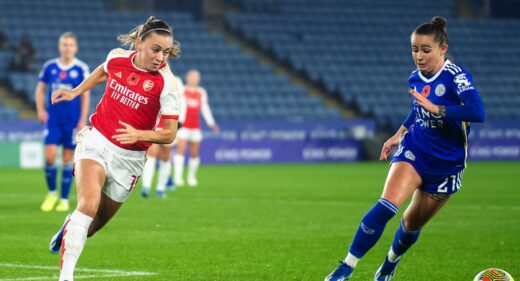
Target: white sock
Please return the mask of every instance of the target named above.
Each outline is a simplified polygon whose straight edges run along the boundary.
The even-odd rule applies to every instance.
[[[183,171],[185,158],[184,155],[176,154],[174,157],[174,179],[177,183],[177,181],[182,181]]]
[[[388,260],[393,263],[397,262],[400,258],[400,256],[397,256],[395,252],[393,250],[391,246],[390,249],[387,256],[388,256]]]
[[[155,170],[156,163],[157,159],[154,157],[148,157],[145,164],[143,169],[142,180],[142,187],[148,189],[151,187]]]
[[[360,259],[356,257],[349,252],[347,256],[344,261],[345,263],[353,268],[355,268],[359,260]]]
[[[156,191],[165,191],[167,182],[171,171],[171,162],[169,161],[161,161],[158,176],[157,186]]]
[[[57,191],[49,191],[48,194],[49,195],[53,196],[57,196]]]
[[[93,220],[92,218],[76,210],[75,210],[70,217],[67,226],[65,227],[65,231],[62,248],[61,259],[60,281],[72,281],[75,267],[86,241],[89,226]]]
[[[197,157],[196,158],[190,157],[188,165],[189,166],[188,177],[188,178],[192,179],[196,179],[196,174],[200,164],[200,159],[201,158]]]

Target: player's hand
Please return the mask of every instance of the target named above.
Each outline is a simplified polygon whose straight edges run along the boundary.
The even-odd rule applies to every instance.
[[[414,89],[409,89],[409,93],[414,97],[417,102],[417,104],[424,108],[425,109],[429,112],[438,115],[439,113],[439,106],[436,105],[429,101],[429,100]]]
[[[49,116],[48,118],[48,114],[46,110],[42,110],[37,112],[37,116],[38,120],[42,123],[47,123]]]
[[[141,131],[134,128],[130,125],[121,121],[118,122],[124,127],[122,128],[116,129],[116,132],[121,134],[113,135],[112,138],[115,138],[114,139],[122,144],[131,144],[135,143],[139,141],[141,135]]]
[[[52,93],[51,98],[52,104],[54,104],[58,103],[62,101],[69,101],[75,98],[77,95],[76,93],[70,90],[62,89],[57,89],[56,91]]]
[[[399,144],[401,140],[401,136],[397,134],[388,139],[384,144],[382,148],[379,160],[384,161],[382,160],[387,160],[388,156],[393,148]]]
[[[213,132],[218,133],[220,133],[220,129],[218,125],[216,124],[215,124],[211,127],[213,131]]]

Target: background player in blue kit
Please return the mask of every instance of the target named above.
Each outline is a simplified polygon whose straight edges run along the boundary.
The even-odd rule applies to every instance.
[[[483,122],[485,118],[484,106],[478,93],[473,84],[471,75],[463,69],[445,58],[448,50],[448,39],[445,27],[447,21],[441,17],[434,17],[431,22],[419,25],[411,35],[412,55],[417,68],[409,77],[409,91],[413,98],[413,109],[397,133],[384,143],[379,160],[386,160],[392,148],[399,144],[399,148],[395,154],[387,177],[382,196],[370,211],[364,216],[353,240],[347,258],[324,280],[348,280],[358,262],[378,241],[387,223],[397,212],[400,206],[413,194],[412,201],[405,211],[391,247],[383,263],[376,273],[374,279],[387,281],[393,278],[398,263],[403,254],[417,241],[421,229],[445,204],[451,195],[460,189],[463,172],[466,164],[467,150],[467,136],[469,132],[469,122]]]
[[[71,89],[79,85],[90,73],[87,65],[75,57],[78,50],[76,37],[73,33],[67,32],[59,37],[59,47],[60,57],[46,61],[39,75],[39,81],[36,88],[35,95],[38,119],[45,124],[45,176],[49,191],[41,207],[42,211],[49,212],[56,207],[56,211],[68,211],[69,207],[68,199],[72,182],[73,156],[75,145],[75,136],[77,131],[86,125],[89,106],[89,93],[85,93],[67,103],[51,104],[51,93],[60,88]],[[56,165],[57,145],[63,145],[62,161],[61,200],[58,201],[56,178],[57,170]]]

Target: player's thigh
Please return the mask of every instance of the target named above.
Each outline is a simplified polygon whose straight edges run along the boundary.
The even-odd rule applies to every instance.
[[[55,163],[57,155],[58,146],[55,144],[46,144],[45,147],[45,158],[46,164],[51,165],[52,165]]]
[[[173,145],[160,145],[159,154],[159,156],[160,160],[165,161],[169,161],[173,147]]]
[[[390,201],[399,208],[413,193],[422,183],[421,177],[410,163],[404,162],[396,162],[391,165],[385,183],[383,192],[382,197]]]
[[[200,146],[200,142],[190,142],[190,156],[193,157],[198,157],[199,155]]]
[[[147,153],[148,156],[151,157],[157,158],[159,154],[160,149],[160,145],[154,143],[148,148]]]
[[[117,212],[123,203],[115,201],[110,198],[106,194],[102,193],[99,207],[95,217],[92,223],[89,228],[88,235],[89,237],[93,235],[111,220],[111,219]]]
[[[450,196],[449,194],[434,194],[426,192],[422,190],[416,190],[413,196],[412,200],[410,204],[405,211],[403,216],[403,220],[406,229],[412,231],[421,229],[435,214],[439,212],[442,207],[446,204]]]
[[[78,201],[77,208],[79,211],[89,216],[94,217],[98,209],[100,201],[102,188],[106,180],[106,175],[105,168],[97,161],[90,159],[80,159],[75,162],[75,174],[77,194]]]
[[[53,122],[48,122],[44,131],[44,142],[45,146],[56,146],[61,144],[62,136],[62,131],[60,127],[56,124]]]

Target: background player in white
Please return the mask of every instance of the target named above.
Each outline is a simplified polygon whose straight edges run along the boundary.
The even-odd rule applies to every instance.
[[[51,104],[51,93],[59,88],[71,89],[79,85],[89,74],[88,66],[83,62],[75,57],[78,50],[76,36],[70,32],[65,32],[59,37],[58,46],[60,57],[49,60],[45,63],[39,75],[39,80],[35,92],[35,97],[38,120],[45,124],[45,176],[48,189],[48,193],[41,207],[41,211],[48,212],[53,210],[65,212],[69,210],[68,199],[72,183],[72,171],[76,132],[86,125],[89,107],[90,95],[88,91],[69,103],[55,105]],[[61,199],[58,203],[57,186],[57,173],[56,160],[58,149],[58,145],[62,145],[63,149],[62,154]]]
[[[104,226],[112,218],[128,197],[141,175],[145,161],[146,151],[152,143],[171,143],[175,139],[179,109],[180,86],[167,65],[167,60],[170,56],[177,57],[180,53],[179,44],[173,40],[172,29],[163,21],[150,17],[146,22],[138,26],[129,33],[118,37],[123,44],[135,47],[136,51],[129,51],[121,49],[112,50],[104,63],[100,66],[79,86],[71,90],[60,89],[52,94],[52,103],[68,101],[107,80],[105,94],[90,119],[93,127],[87,127],[78,133],[78,144],[75,154],[76,181],[78,194],[78,204],[76,210],[68,217],[60,230],[51,240],[49,247],[52,253],[57,253],[61,247],[61,264],[60,281],[72,281],[74,269],[85,244],[87,236],[91,236]],[[163,130],[154,131],[159,113],[164,120]]]
[[[147,159],[143,170],[141,195],[146,198],[149,196],[150,191],[157,162],[157,158],[160,161],[158,174],[157,176],[156,193],[159,198],[166,198],[166,194],[165,192],[169,178],[171,174],[172,167],[170,159],[172,150],[175,142],[168,144],[154,144],[147,150]],[[164,119],[161,118],[155,130],[162,130],[163,127]],[[178,81],[178,85],[182,85],[182,81],[179,78],[175,77]]]
[[[199,86],[201,77],[199,71],[195,70],[191,70],[187,72],[186,81],[183,98],[181,98],[181,111],[180,122],[183,126],[179,129],[177,143],[177,150],[174,159],[174,179],[176,187],[184,185],[183,174],[183,170],[185,159],[185,155],[187,144],[190,144],[190,156],[188,164],[188,186],[197,186],[198,182],[196,175],[200,163],[199,152],[202,139],[202,134],[200,124],[200,112],[206,123],[213,131],[218,133],[220,130],[213,117],[211,111],[208,101],[207,93],[204,88]]]

